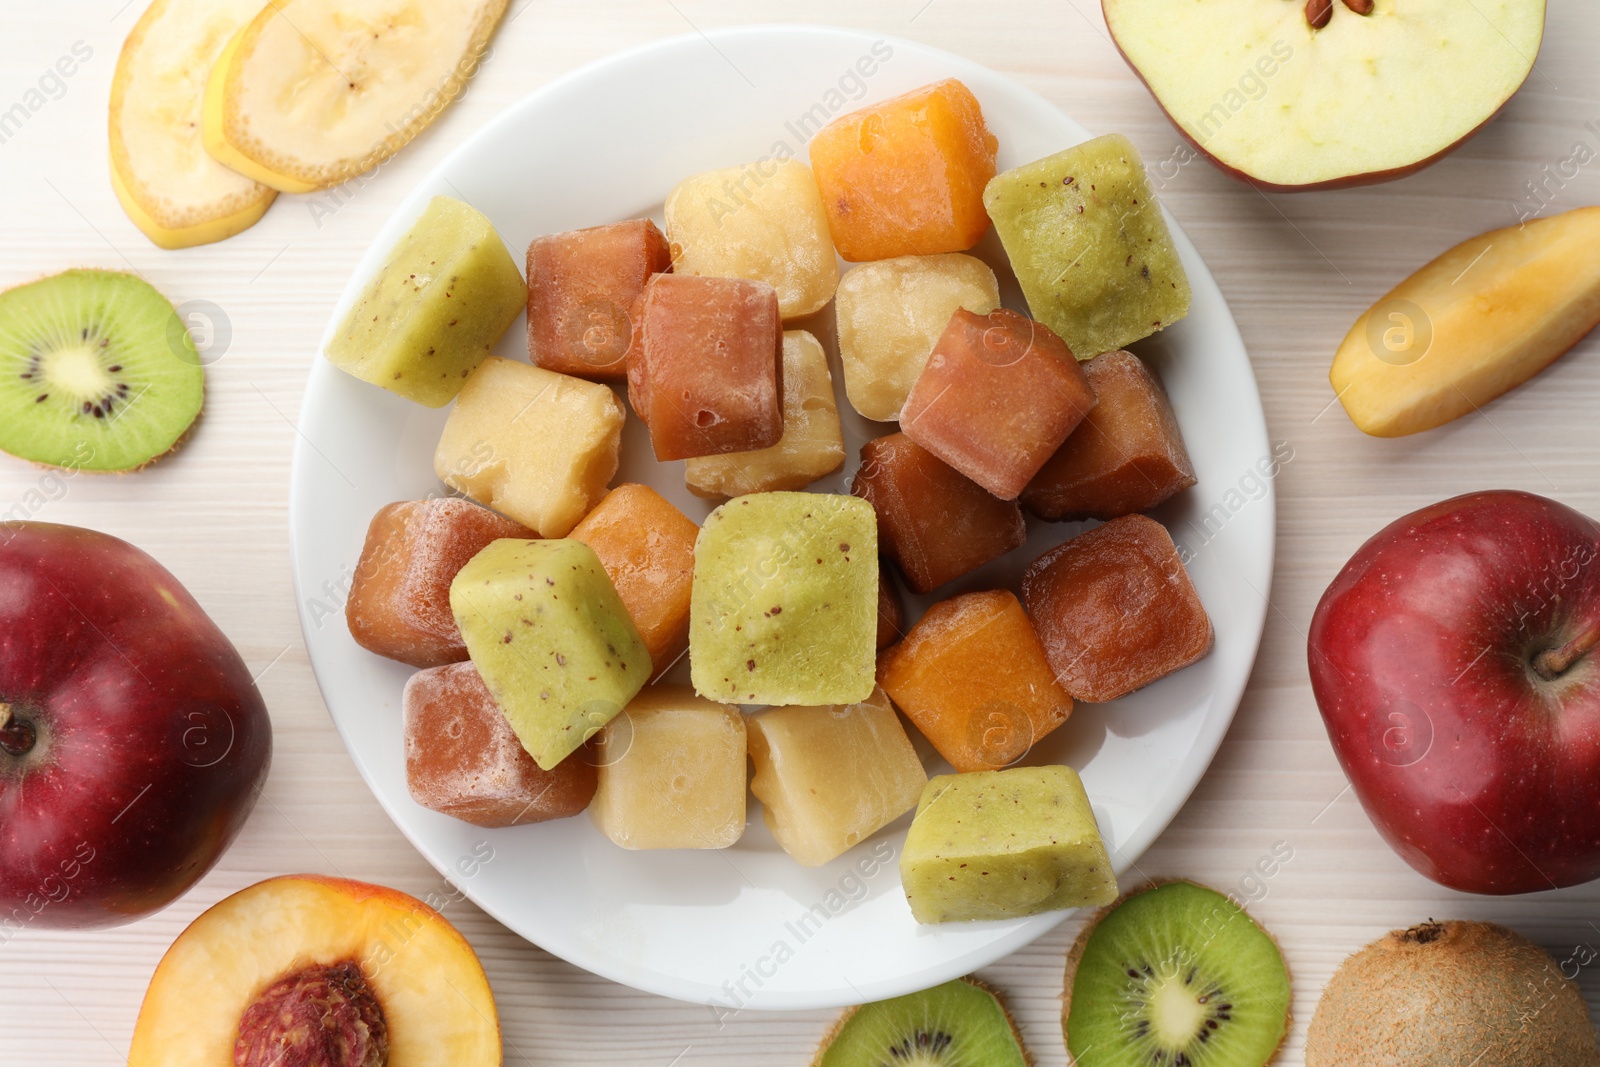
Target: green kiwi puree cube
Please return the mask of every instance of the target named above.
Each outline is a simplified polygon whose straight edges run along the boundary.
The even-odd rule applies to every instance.
[[[736,497],[709,515],[697,537],[691,599],[690,655],[692,684],[702,697],[728,703],[786,705],[845,705],[867,700],[874,692],[878,589],[878,544],[875,512],[869,502],[847,495],[794,492],[768,492]]]
[[[1121,135],[1107,135],[997,175],[987,185],[983,199],[1025,296],[1032,316],[1058,334],[1080,360],[1124,347],[1182,319],[1190,308],[1190,286],[1135,146]]]
[[[527,291],[520,271],[490,221],[473,207],[448,197],[435,197],[378,270],[326,348],[327,359],[350,374],[429,407],[441,407],[454,399],[468,375],[484,359],[526,305]]]
[[[932,778],[925,787],[906,840],[901,860],[902,883],[915,918],[920,923],[1007,919],[1052,910],[1110,903],[1118,897],[1116,880],[1080,778],[1072,768],[1058,765],[953,774]]]
[[[499,539],[477,553],[457,575],[450,588],[450,605],[474,665],[523,745],[542,770],[554,768],[622,710],[647,682],[652,672],[650,655],[597,555],[587,544],[571,539],[537,540]]]

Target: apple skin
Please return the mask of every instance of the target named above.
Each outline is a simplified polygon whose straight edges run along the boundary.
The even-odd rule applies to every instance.
[[[1342,569],[1319,602],[1307,637],[1312,688],[1336,754],[1368,816],[1388,843],[1418,872],[1448,887],[1474,893],[1502,895],[1571,886],[1600,877],[1600,623],[1600,524],[1559,503],[1526,492],[1499,490],[1458,496],[1404,516],[1369,539]]]
[[[0,523],[0,704],[10,705],[10,729],[0,731],[0,942],[27,926],[68,928],[116,925],[142,917],[172,902],[209,870],[241,829],[265,780],[271,755],[271,727],[265,706],[239,653],[173,576],[146,553],[112,536],[68,526],[25,521]]]

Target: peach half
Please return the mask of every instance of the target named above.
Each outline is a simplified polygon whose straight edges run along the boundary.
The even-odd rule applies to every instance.
[[[128,1059],[129,1067],[438,1067],[498,1067],[503,1061],[498,1017],[487,978],[470,944],[438,912],[405,893],[364,883],[312,874],[271,878],[228,897],[198,917],[173,944],[156,969],[139,1014]]]

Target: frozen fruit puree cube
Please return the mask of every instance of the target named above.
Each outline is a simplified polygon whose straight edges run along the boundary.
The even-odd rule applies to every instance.
[[[631,316],[633,305],[651,274],[670,270],[671,258],[666,238],[650,219],[637,219],[535,238],[527,249],[527,294],[528,352],[532,363],[561,373],[597,380],[620,380],[626,377],[626,357],[632,335]]]
[[[862,447],[862,462],[853,480],[852,493],[870,502],[877,514],[881,548],[900,568],[912,590],[924,594],[1020,546],[1027,536],[1023,517],[1018,503],[999,499],[900,432],[872,440]]]
[[[564,537],[601,496],[617,469],[625,410],[610,388],[514,361],[492,356],[473,373],[447,420],[435,456],[435,473],[447,485],[509,516],[544,537]]]
[[[905,256],[964,251],[978,242],[990,225],[983,203],[983,187],[995,175],[997,142],[986,126],[978,101],[962,82],[950,78],[842,116],[816,134],[808,148],[835,244],[844,259],[855,262]]]
[[[326,348],[327,359],[350,374],[432,408],[447,404],[522,310],[526,292],[521,274],[491,223],[471,206],[447,197],[435,197],[389,256],[363,292]]]
[[[656,676],[673,664],[687,648],[695,541],[700,527],[648,486],[627,483],[612,490],[572,531],[570,537],[589,545],[600,559],[648,649]]]
[[[1081,534],[1039,557],[1024,573],[1022,597],[1059,682],[1076,699],[1099,703],[1116,699],[1203,658],[1212,649],[1212,626],[1168,531],[1157,522],[1141,515],[1127,515]]]
[[[1060,909],[1109,904],[1117,898],[1117,882],[1080,778],[1070,766],[1042,766],[933,777],[923,791],[901,857],[902,885],[918,923],[1007,919]]]
[[[533,538],[533,532],[491,511],[460,498],[439,498],[388,504],[374,516],[352,580],[345,610],[350,632],[358,644],[372,652],[421,668],[467,660],[467,651],[449,606],[449,587],[456,574],[476,553],[498,538]]]
[[[646,683],[652,671],[648,651],[593,549],[571,538],[542,541],[498,540],[479,552],[457,575],[451,587],[451,606],[476,668],[523,744],[541,768],[549,770],[558,765],[623,708]]]
[[[408,680],[403,695],[406,779],[411,796],[423,807],[484,827],[499,828],[568,817],[583,811],[595,793],[597,776],[594,764],[582,758],[567,759],[551,771],[541,770],[523,746],[472,663],[461,662],[419,671]]]
[[[910,394],[902,418],[902,429],[911,439],[1004,501],[1014,499],[1095,404],[1094,392],[1072,353],[1048,328],[1006,308],[982,316],[962,309],[952,317]]]
[[[989,183],[984,199],[1034,317],[1053,329],[1081,359],[1123,347],[1182,319],[1189,310],[1190,286],[1136,148],[1122,135],[1107,135],[998,175]]]
[[[698,496],[729,497],[758,492],[801,489],[843,466],[844,443],[826,352],[814,336],[806,331],[786,331],[783,336],[783,434],[777,444],[757,451],[691,458],[685,461],[685,483]]]
[[[742,836],[746,825],[747,747],[745,719],[739,708],[698,698],[688,687],[659,685],[646,688],[598,735],[599,788],[589,812],[594,823],[612,842],[629,849],[697,849],[730,847]]]
[[[837,335],[847,397],[857,412],[876,421],[898,421],[907,396],[953,313],[961,308],[984,315],[1001,306],[997,280],[987,263],[959,252],[925,256],[905,256],[854,266],[841,278],[836,299]]]
[[[1132,353],[1120,350],[1103,353],[1082,365],[1097,398],[1096,405],[1022,492],[1021,501],[1031,513],[1050,521],[1106,520],[1155,507],[1197,482],[1172,406],[1156,374]]]
[[[766,159],[757,162],[698,174],[677,185],[666,198],[664,215],[675,273],[749,279],[765,282],[775,288],[782,317],[788,319],[813,313],[823,307],[833,296],[839,277],[837,261],[820,195],[809,167],[795,159]]]
[[[866,699],[873,690],[879,576],[876,522],[870,504],[851,496],[777,491],[741,496],[717,508],[706,520],[696,543],[691,615],[690,658],[693,684],[702,697],[731,703],[772,704],[841,704]]]
[[[837,706],[773,708],[755,715],[749,722],[749,751],[755,770],[750,789],[764,805],[763,819],[780,844],[801,865],[813,867],[827,863],[914,807],[928,779],[887,697],[879,689],[862,702]]]
[[[903,611],[898,594],[887,571],[880,568],[876,648],[880,651],[897,641],[902,635]]]
[[[1057,684],[1043,648],[1017,597],[1007,590],[968,593],[933,605],[905,637],[880,658],[879,683],[898,707],[957,771],[997,770],[1016,762],[1038,741],[1065,722],[1074,706],[1071,697]]]
[[[759,450],[777,444],[783,432],[781,363],[782,333],[775,290],[764,282],[674,274],[657,274],[647,284],[634,310],[634,336],[628,359],[629,400],[648,429],[656,459],[665,460]]]

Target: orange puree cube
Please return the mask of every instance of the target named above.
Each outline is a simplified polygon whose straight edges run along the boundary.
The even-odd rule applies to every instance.
[[[1017,502],[1000,500],[900,432],[870,441],[862,449],[862,463],[853,479],[852,492],[872,504],[878,518],[881,550],[898,564],[912,590],[924,594],[1020,546],[1027,536],[1023,516]]]
[[[671,270],[671,255],[667,239],[649,219],[633,220],[535,238],[526,251],[528,346],[531,363],[557,372],[595,380],[622,380],[626,375],[626,355],[631,342],[631,307],[652,274]]]
[[[596,553],[649,651],[655,675],[659,676],[687,649],[695,541],[700,528],[656,491],[639,483],[616,486],[572,531],[569,537],[587,544]]]
[[[1101,354],[1081,365],[1096,395],[1096,405],[1022,492],[1021,503],[1033,514],[1050,521],[1106,520],[1151,509],[1196,483],[1196,475],[1188,455],[1170,401],[1154,372],[1132,353],[1119,350]]]
[[[457,497],[387,504],[374,516],[352,581],[346,607],[346,620],[353,638],[365,649],[421,668],[467,660],[467,650],[449,604],[449,590],[456,573],[485,546],[500,538],[530,539],[537,535],[520,525],[474,503]]]
[[[1142,515],[1127,515],[1076,536],[1038,558],[1024,573],[1022,596],[1059,682],[1076,700],[1107,702],[1130,693],[1204,657],[1213,645],[1212,625],[1167,530],[1159,523]]]
[[[903,431],[917,443],[1001,499],[1013,501],[1095,404],[1094,392],[1072,352],[1048,327],[1003,307],[985,316],[961,308],[952,317],[907,399],[901,421]]]
[[[566,759],[551,771],[542,771],[525,749],[471,662],[462,662],[420,671],[407,682],[403,697],[406,779],[411,796],[422,806],[483,827],[504,827],[572,816],[586,809],[596,791],[597,777],[595,763],[583,758]]]
[[[1073,699],[1057,682],[1045,651],[1017,597],[1009,591],[971,592],[932,606],[901,642],[879,657],[879,682],[895,704],[958,772],[1002,769],[1020,759],[1032,745],[1066,721],[1073,707]]]
[[[982,200],[985,186],[996,173],[997,141],[987,128],[977,99],[961,81],[947,79],[846,115],[819,131],[808,148],[813,171],[822,195],[834,243],[843,259],[857,262],[909,255],[926,255],[967,250],[977,243],[991,224]]]

